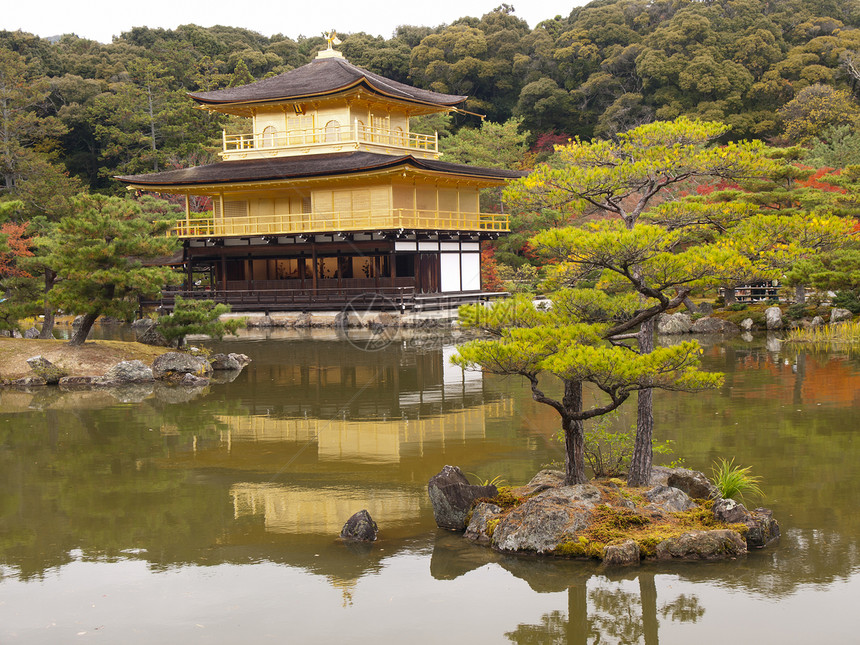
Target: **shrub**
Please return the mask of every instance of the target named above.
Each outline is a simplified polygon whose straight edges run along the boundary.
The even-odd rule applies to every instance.
[[[211,300],[186,300],[177,295],[175,302],[173,313],[158,317],[158,329],[167,340],[175,340],[177,348],[181,347],[186,336],[192,334],[203,334],[219,339],[227,334],[237,335],[237,330],[245,326],[245,319],[236,319],[224,321],[219,321],[219,316],[230,311],[229,305],[221,304],[216,304]]]
[[[848,291],[838,291],[833,300],[833,305],[837,307],[847,309],[854,314],[860,313],[860,297],[856,292]]]

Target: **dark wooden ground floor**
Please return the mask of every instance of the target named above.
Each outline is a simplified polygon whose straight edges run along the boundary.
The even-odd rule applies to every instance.
[[[445,233],[413,233],[400,234],[368,232],[364,234],[297,236],[286,238],[232,238],[190,240],[185,243],[181,259],[174,263],[184,274],[183,284],[175,291],[166,290],[161,300],[143,303],[171,309],[176,295],[188,298],[212,299],[230,305],[234,311],[286,311],[358,309],[417,310],[438,309],[490,299],[497,296],[483,291],[481,277],[480,237],[473,234]]]

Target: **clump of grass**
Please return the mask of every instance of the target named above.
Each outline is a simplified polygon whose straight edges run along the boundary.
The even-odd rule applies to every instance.
[[[750,474],[751,466],[742,467],[734,465],[734,458],[729,461],[722,459],[716,461],[712,470],[713,475],[712,481],[719,491],[723,498],[743,501],[745,494],[751,494],[763,497],[763,492],[759,485],[761,478]]]
[[[474,473],[469,472],[468,474],[474,477],[477,481],[477,485],[483,486],[487,486],[491,485],[499,487],[499,486],[507,481],[499,475],[494,476],[492,479],[482,479],[481,477]]]
[[[847,321],[805,329],[793,329],[787,335],[786,342],[791,343],[812,345],[816,348],[824,348],[834,345],[860,345],[860,322]]]

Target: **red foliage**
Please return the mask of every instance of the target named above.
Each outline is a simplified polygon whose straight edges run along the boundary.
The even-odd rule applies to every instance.
[[[29,257],[34,256],[29,247],[29,239],[24,236],[27,224],[6,223],[0,226],[0,234],[4,242],[4,248],[0,249],[0,277],[33,277],[28,273],[16,267],[16,260],[21,257]]]
[[[485,244],[481,252],[481,274],[482,290],[487,291],[498,292],[503,291],[502,284],[497,272],[498,262],[494,259],[495,249],[491,246]]]
[[[828,175],[835,176],[840,172],[831,168],[824,167],[819,169],[806,180],[798,180],[798,184],[803,187],[812,188],[828,192],[846,193],[845,189],[820,180]]]
[[[568,143],[572,138],[568,135],[563,133],[557,134],[554,132],[549,132],[539,135],[531,151],[535,153],[546,152],[553,152],[555,145],[563,145]]]

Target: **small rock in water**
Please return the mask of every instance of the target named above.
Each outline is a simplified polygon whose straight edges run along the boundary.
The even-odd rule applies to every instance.
[[[354,541],[371,542],[377,540],[378,531],[378,527],[376,523],[372,518],[367,510],[361,510],[349,518],[343,527],[340,536],[341,538]]]

